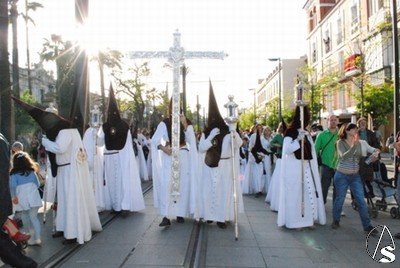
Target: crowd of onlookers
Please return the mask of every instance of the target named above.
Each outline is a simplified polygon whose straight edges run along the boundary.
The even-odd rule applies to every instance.
[[[311,226],[316,222],[324,224],[324,215],[318,215],[320,201],[327,202],[329,190],[332,189],[333,221],[331,225],[334,230],[340,227],[340,218],[346,214],[342,210],[345,198],[349,192],[353,203],[357,207],[363,228],[367,233],[376,232],[371,224],[366,201],[375,197],[373,183],[378,171],[383,174],[381,178],[391,187],[398,188],[397,177],[399,172],[396,166],[394,178],[388,178],[386,166],[380,159],[382,150],[387,150],[392,160],[400,153],[400,135],[396,138],[393,134],[388,137],[385,143],[380,132],[376,128],[372,130],[368,129],[366,118],[362,117],[355,122],[339,122],[339,117],[333,114],[327,118],[327,125],[325,129],[318,123],[310,124],[306,123],[303,130],[298,123],[294,128],[298,131],[293,131],[293,125],[296,125],[296,118],[288,125],[289,130],[282,130],[282,123],[274,133],[268,126],[256,125],[249,131],[242,131],[243,144],[240,152],[241,158],[240,162],[241,166],[240,181],[244,194],[253,194],[257,197],[264,193],[272,211],[278,211],[278,225],[290,228],[299,228]],[[307,202],[311,202],[314,211],[313,220],[307,223],[301,224],[307,212]],[[262,149],[257,149],[257,154],[253,153],[257,138],[261,140]],[[290,220],[290,214],[295,214],[301,212],[296,219]],[[312,153],[307,153],[307,142]],[[302,144],[302,140],[307,140],[306,144]],[[301,181],[302,185],[296,188]]]

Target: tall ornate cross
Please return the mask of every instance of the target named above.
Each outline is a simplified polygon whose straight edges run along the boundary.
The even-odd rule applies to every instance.
[[[187,51],[181,46],[180,41],[181,35],[177,29],[173,36],[173,46],[167,51],[134,51],[128,53],[129,58],[133,59],[144,58],[167,58],[173,67],[173,82],[172,105],[172,172],[171,195],[175,197],[179,195],[179,153],[180,119],[180,92],[179,88],[180,78],[179,71],[185,59],[219,59],[223,60],[226,55],[224,52],[200,51]]]

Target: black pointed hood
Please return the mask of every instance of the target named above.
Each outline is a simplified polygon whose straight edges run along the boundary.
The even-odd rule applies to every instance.
[[[61,130],[66,129],[73,128],[72,123],[68,120],[52,112],[46,111],[37,107],[24,102],[16,98],[12,97],[15,102],[28,113],[35,120],[45,133],[48,139],[55,142],[57,136]],[[51,172],[53,177],[57,177],[57,167],[56,158],[54,153],[48,152],[49,159],[51,167]]]
[[[280,121],[282,128],[282,133],[286,133],[285,132],[287,128],[287,125],[282,116],[281,121],[281,123]]]
[[[211,81],[210,79],[209,84],[209,93],[208,114],[208,120],[207,127],[204,132],[206,136],[207,137],[212,129],[217,127],[221,130],[221,134],[223,132],[229,132],[229,127],[228,127],[220,113],[216,99],[214,93]]]
[[[214,138],[212,142],[213,146],[208,149],[206,153],[205,160],[205,164],[211,167],[216,167],[218,166],[221,155],[223,138],[229,133],[229,128],[222,117],[219,111],[218,106],[214,94],[211,82],[210,80],[209,85],[209,98],[208,121],[208,125],[203,132],[206,139],[208,137],[212,129],[216,128],[220,128],[220,133]]]
[[[60,130],[65,129],[72,128],[72,123],[68,120],[52,112],[46,111],[42,109],[22,101],[22,100],[12,97],[14,101],[30,115],[38,124],[42,128],[46,135],[50,140],[55,141],[56,138]]]
[[[113,90],[112,85],[110,85],[110,90],[107,111],[107,121],[103,125],[103,130],[105,134],[105,145],[107,150],[121,150],[125,145],[127,136],[129,129],[129,125],[121,118],[120,114]]]
[[[259,152],[261,152],[265,154],[268,154],[268,151],[265,150],[262,145],[261,140],[260,134],[258,128],[256,131],[256,138],[255,143],[251,150],[251,154],[254,156],[256,163],[260,163],[263,159],[263,157],[258,155]]]

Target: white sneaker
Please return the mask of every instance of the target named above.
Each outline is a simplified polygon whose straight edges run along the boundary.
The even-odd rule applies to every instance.
[[[33,246],[40,246],[41,244],[41,240],[39,239],[35,240],[30,240],[28,241],[28,245]]]
[[[343,210],[341,213],[341,216],[346,216],[345,212]]]

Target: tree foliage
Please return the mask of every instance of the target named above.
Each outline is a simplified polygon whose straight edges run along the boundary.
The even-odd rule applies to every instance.
[[[144,121],[145,113],[146,85],[143,81],[143,79],[151,74],[150,70],[148,66],[148,62],[145,62],[139,65],[135,63],[134,67],[128,69],[131,79],[124,79],[121,72],[117,72],[113,73],[113,77],[117,80],[117,88],[116,93],[120,92],[128,96],[130,100],[128,109],[133,112],[133,119],[135,126],[136,124],[140,127],[144,127],[146,126]]]
[[[240,129],[246,130],[244,129],[249,129],[253,126],[254,118],[254,113],[246,111],[247,112],[243,112],[239,117],[239,120],[238,122]]]
[[[376,86],[370,84],[364,85],[364,102],[364,111],[372,116],[374,122],[374,126],[378,126],[388,124],[388,115],[393,112],[394,102],[393,97],[394,93],[393,84],[387,83],[382,84],[384,85]],[[354,96],[358,101],[357,105],[357,109],[360,110],[361,106],[361,97],[358,93]]]
[[[20,135],[31,134],[36,132],[41,129],[40,128],[36,122],[24,109],[17,105],[15,105],[15,116],[16,136]],[[29,90],[25,90],[20,97],[21,100],[27,103],[43,109],[46,108],[39,103],[40,102],[35,101],[32,95],[30,94]]]
[[[77,57],[78,56],[71,41],[62,41],[61,36],[52,34],[50,39],[45,39],[42,50],[40,53],[41,59],[44,61],[55,61],[57,73],[56,90],[58,98],[57,102],[58,106],[59,114],[64,117],[69,117],[72,103],[74,89],[74,85],[75,69],[74,64]]]

